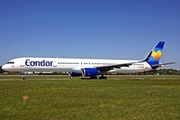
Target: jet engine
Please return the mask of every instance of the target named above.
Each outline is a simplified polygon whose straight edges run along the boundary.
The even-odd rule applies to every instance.
[[[83,68],[82,71],[82,75],[85,76],[92,76],[90,77],[95,76],[99,75],[100,71],[98,69],[94,68]]]

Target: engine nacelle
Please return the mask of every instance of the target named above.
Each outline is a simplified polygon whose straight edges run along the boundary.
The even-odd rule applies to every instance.
[[[98,69],[94,68],[83,68],[82,71],[82,75],[85,76],[95,76],[99,75],[100,71]]]
[[[83,76],[82,75],[82,73],[74,72],[70,72],[69,75],[73,77]]]

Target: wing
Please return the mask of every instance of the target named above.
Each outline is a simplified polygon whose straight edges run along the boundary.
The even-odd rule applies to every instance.
[[[132,62],[119,64],[110,65],[104,66],[100,66],[94,67],[97,69],[101,71],[104,71],[105,72],[110,70],[114,68],[128,67],[133,64],[138,63],[144,62],[142,61],[135,61],[137,62]]]

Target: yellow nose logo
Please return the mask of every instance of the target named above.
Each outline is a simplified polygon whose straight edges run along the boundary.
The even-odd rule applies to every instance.
[[[162,55],[161,51],[158,50],[156,53],[153,49],[151,56],[155,59],[153,60],[158,60],[161,56]]]

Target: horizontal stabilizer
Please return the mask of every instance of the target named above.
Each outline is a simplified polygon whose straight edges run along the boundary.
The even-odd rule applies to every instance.
[[[162,67],[166,65],[178,63],[176,62],[170,62],[166,63],[163,63],[151,65],[154,67]]]

